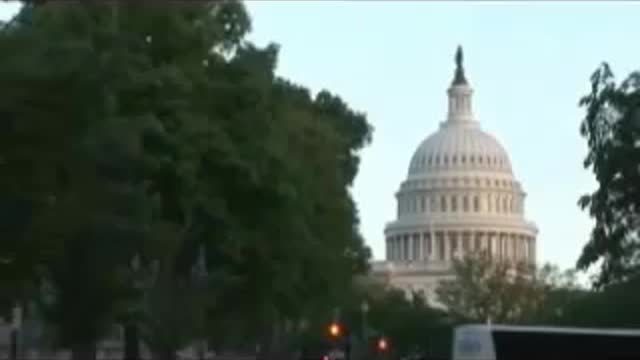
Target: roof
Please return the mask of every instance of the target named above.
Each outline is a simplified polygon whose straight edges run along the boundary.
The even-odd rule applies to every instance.
[[[463,325],[456,327],[456,331],[461,330],[492,331],[517,332],[553,333],[591,334],[615,335],[628,336],[640,336],[640,329],[626,329],[604,328],[591,328],[569,327],[539,326],[525,326],[503,325],[472,324],[468,325]]]

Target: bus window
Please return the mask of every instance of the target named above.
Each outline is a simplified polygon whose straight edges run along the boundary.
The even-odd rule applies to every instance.
[[[454,334],[453,360],[523,360],[580,359],[621,360],[640,359],[640,331],[630,330],[595,329],[548,327],[533,327],[493,325],[468,325],[456,328]]]
[[[496,331],[492,333],[495,350],[496,360],[509,359],[543,359],[547,358],[568,359],[600,359],[605,360],[628,359],[640,359],[640,336],[616,335],[603,333],[599,334],[566,333],[556,332],[552,333],[538,332],[524,332]]]

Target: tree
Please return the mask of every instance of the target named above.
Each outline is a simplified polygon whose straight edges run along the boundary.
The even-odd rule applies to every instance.
[[[517,323],[529,321],[544,303],[544,284],[540,280],[533,267],[523,263],[516,264],[492,259],[485,252],[468,256],[454,263],[455,278],[443,281],[436,290],[439,301],[454,318],[468,321],[481,322],[489,321],[501,323]]]
[[[600,273],[596,286],[624,280],[638,272],[639,259],[640,219],[640,175],[638,169],[640,162],[640,72],[634,72],[618,85],[608,64],[604,63],[591,76],[591,93],[580,99],[580,105],[586,108],[586,115],[581,124],[580,131],[587,141],[589,149],[584,162],[584,168],[592,170],[599,185],[597,190],[580,198],[579,205],[582,209],[586,209],[596,221],[589,241],[585,246],[577,264],[579,269],[586,269],[600,260]]]
[[[87,358],[92,345],[114,321],[114,308],[127,291],[120,271],[140,248],[147,223],[139,212],[151,209],[154,205],[143,191],[148,175],[139,173],[145,168],[139,163],[143,131],[151,125],[145,109],[152,89],[168,72],[154,72],[149,59],[144,25],[151,26],[151,22],[134,22],[134,16],[143,14],[143,8],[113,4],[36,4],[25,6],[16,20],[2,30],[2,45],[11,55],[3,58],[3,85],[15,90],[3,98],[1,112],[8,118],[11,129],[3,134],[3,169],[11,176],[3,178],[3,188],[11,197],[27,203],[30,210],[39,210],[38,216],[29,223],[27,237],[15,230],[15,237],[3,242],[2,254],[11,260],[7,263],[18,270],[2,273],[19,283],[25,275],[17,272],[40,263],[47,268],[47,276],[58,292],[57,301],[49,306],[48,319],[57,324],[60,344],[73,346],[75,356]],[[207,27],[209,39],[216,37],[223,46],[239,29],[220,25]],[[167,17],[176,21],[193,14],[194,7],[206,11],[212,4],[184,6],[178,16]],[[243,20],[225,10],[238,7],[236,3],[226,3],[215,18],[232,15],[230,21]],[[44,257],[26,256],[52,247],[57,251]],[[205,39],[198,34],[190,37],[191,43]],[[166,8],[154,16],[173,14]]]
[[[544,298],[543,303],[527,322],[546,325],[551,324],[567,324],[565,320],[566,314],[571,311],[576,301],[591,294],[591,291],[585,288],[577,281],[575,268],[562,271],[555,265],[546,264],[537,271],[538,280],[543,284]]]
[[[98,3],[77,4],[35,3],[24,8],[17,20],[3,31],[2,49],[17,51],[2,59],[7,78],[17,91],[0,101],[4,112],[19,125],[26,143],[7,138],[0,146],[11,167],[7,194],[37,199],[44,210],[26,227],[56,252],[40,259],[60,296],[50,319],[68,328],[69,342],[81,339],[85,348],[113,322],[144,322],[142,306],[162,308],[161,303],[141,300],[148,294],[154,301],[162,289],[184,288],[200,247],[205,249],[207,271],[213,275],[206,308],[211,330],[233,320],[242,335],[262,336],[267,350],[275,340],[268,336],[290,320],[305,317],[314,309],[331,307],[350,285],[352,274],[365,271],[369,253],[359,233],[357,209],[349,191],[359,165],[358,151],[371,140],[371,129],[364,114],[353,111],[343,100],[325,90],[312,97],[307,89],[275,76],[277,45],[257,48],[243,39],[251,24],[244,8],[238,1],[182,4]],[[144,268],[158,260],[163,275],[160,289],[132,290],[129,262],[138,253]],[[73,309],[74,299],[81,301],[93,318],[52,316]],[[20,167],[25,158],[44,171],[43,183],[27,187],[36,177]],[[103,295],[95,303],[71,296],[69,291],[91,290]],[[1,251],[14,259],[14,244]],[[83,320],[88,329],[80,334],[78,320]],[[52,88],[58,96],[49,96]]]
[[[565,307],[557,322],[563,325],[589,327],[632,328],[637,328],[640,324],[640,312],[635,305],[640,300],[639,281],[639,277],[635,276],[627,280],[604,286],[596,290],[588,291],[584,291],[572,297]],[[625,311],[614,311],[611,309],[625,309]]]

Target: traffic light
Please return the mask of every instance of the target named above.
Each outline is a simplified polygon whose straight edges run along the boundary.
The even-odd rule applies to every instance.
[[[342,330],[339,324],[335,322],[334,322],[330,324],[329,329],[329,333],[332,337],[336,338],[340,336],[342,332]]]
[[[378,351],[383,352],[387,350],[389,345],[387,339],[383,337],[379,339],[378,340],[376,345],[378,350]]]

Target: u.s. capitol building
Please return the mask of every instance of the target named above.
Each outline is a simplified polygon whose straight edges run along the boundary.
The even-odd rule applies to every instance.
[[[438,130],[424,139],[411,158],[406,180],[402,182],[396,194],[397,204],[397,218],[387,224],[384,231],[386,246],[386,260],[373,263],[372,270],[374,277],[406,292],[408,296],[420,294],[430,301],[436,303],[435,290],[439,281],[452,277],[453,260],[475,252],[486,251],[496,260],[535,262],[537,227],[526,219],[524,212],[525,192],[514,175],[508,154],[496,139],[482,129],[472,110],[472,90],[464,72],[461,47],[457,49],[454,79],[448,91],[448,113],[445,121],[441,123]]]

